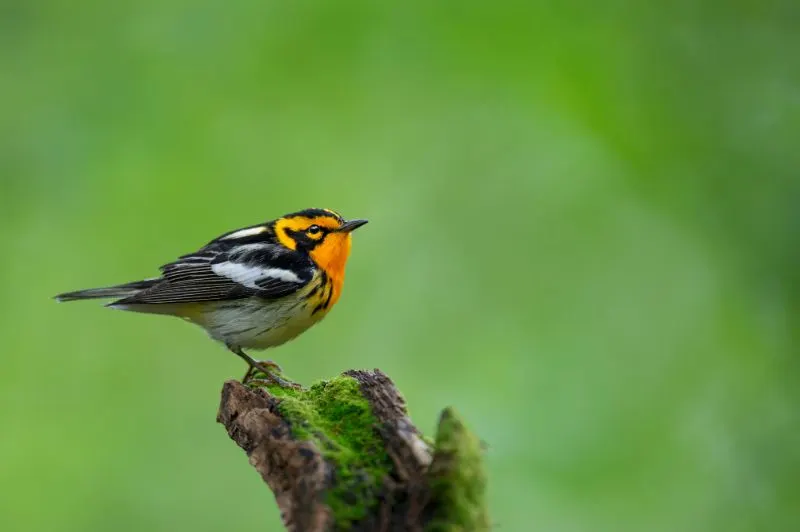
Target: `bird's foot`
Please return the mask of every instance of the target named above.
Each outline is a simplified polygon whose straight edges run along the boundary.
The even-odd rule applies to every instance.
[[[266,378],[251,378],[244,384],[251,385],[266,386],[275,385],[283,388],[299,390],[303,388],[300,384],[288,381],[274,374],[265,374]]]
[[[278,373],[282,373],[282,369],[280,365],[271,360],[266,360],[262,361],[252,360],[252,362],[249,366],[247,371],[241,381],[245,383],[256,375],[257,372],[261,372],[267,374]]]
[[[256,363],[249,367],[247,372],[242,379],[242,384],[258,384],[265,385],[274,384],[284,388],[291,388],[298,389],[302,388],[299,384],[291,382],[279,376],[282,371],[281,367],[276,362],[269,360],[264,361],[253,361]],[[255,378],[257,375],[265,377],[263,378]]]

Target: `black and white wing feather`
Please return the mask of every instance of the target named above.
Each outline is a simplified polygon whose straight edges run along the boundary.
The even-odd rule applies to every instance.
[[[305,286],[313,277],[315,267],[308,258],[279,246],[267,243],[227,246],[223,246],[212,243],[195,253],[182,256],[178,260],[161,267],[162,279],[152,287],[112,304],[114,306],[148,304],[168,304],[202,302],[238,299],[255,296],[271,299],[287,296]]]

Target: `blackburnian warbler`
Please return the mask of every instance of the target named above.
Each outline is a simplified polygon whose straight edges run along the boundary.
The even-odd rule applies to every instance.
[[[177,316],[203,327],[209,335],[246,361],[249,367],[245,380],[257,370],[264,373],[270,381],[284,386],[289,384],[272,371],[281,369],[273,361],[254,361],[243,349],[264,349],[280,345],[294,338],[321,320],[339,299],[344,281],[345,269],[351,246],[351,232],[365,224],[366,220],[345,220],[336,212],[325,209],[307,209],[267,222],[223,234],[196,251],[160,267],[162,276],[114,286],[75,291],[55,296],[60,301],[106,298],[122,298],[107,304],[113,309]]]

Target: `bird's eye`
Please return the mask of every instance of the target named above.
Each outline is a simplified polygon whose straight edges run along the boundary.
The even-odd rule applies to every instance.
[[[307,233],[310,235],[315,235],[320,234],[322,230],[320,226],[316,225],[312,225],[307,229]]]

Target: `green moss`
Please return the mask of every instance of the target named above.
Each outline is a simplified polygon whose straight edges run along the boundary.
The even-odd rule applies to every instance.
[[[468,430],[453,410],[448,408],[443,411],[440,420],[435,445],[437,455],[430,471],[431,477],[432,500],[435,511],[434,517],[426,528],[426,532],[477,532],[489,530],[489,525],[485,499],[486,477],[483,464],[482,447],[480,440]]]
[[[269,385],[266,389],[273,395],[282,399],[278,408],[290,425],[294,438],[313,441],[326,459],[335,464],[336,476],[333,489],[329,491],[326,502],[333,512],[338,528],[345,530],[368,513],[370,505],[377,501],[376,493],[381,489],[383,479],[391,470],[391,462],[384,450],[382,441],[374,430],[376,422],[367,400],[362,397],[359,384],[354,378],[342,376],[315,384],[309,389],[295,389]]]

